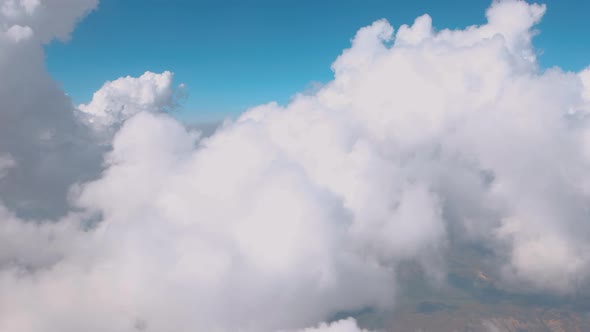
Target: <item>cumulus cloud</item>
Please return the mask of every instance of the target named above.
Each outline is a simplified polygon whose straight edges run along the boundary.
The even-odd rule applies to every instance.
[[[466,243],[478,243],[492,251],[500,286],[514,291],[571,294],[587,284],[590,271],[587,216],[590,183],[585,173],[590,161],[588,112],[590,108],[588,71],[573,74],[559,69],[539,70],[531,39],[546,7],[514,0],[494,1],[486,13],[489,23],[464,29],[435,31],[427,14],[397,31],[383,19],[359,30],[349,47],[333,62],[334,79],[313,93],[297,95],[287,106],[271,103],[253,108],[204,137],[161,111],[173,103],[172,73],[147,73],[138,78],[126,77],[106,83],[89,102],[75,110],[43,70],[41,47],[35,37],[6,40],[0,55],[0,71],[13,79],[0,86],[0,101],[11,100],[12,108],[2,108],[1,116],[13,122],[0,121],[0,155],[5,157],[0,197],[8,207],[0,209],[0,291],[0,331],[298,331],[362,331],[353,320],[319,324],[338,314],[369,308],[384,310],[395,304],[398,265],[407,261],[418,263],[433,282],[444,282],[446,249]],[[80,2],[75,18],[56,1],[2,1],[2,20],[32,29],[47,24],[54,37],[63,37],[94,2]],[[90,141],[99,151],[102,145],[83,135],[90,127],[114,128],[109,152],[102,159],[104,169],[90,181],[75,172],[92,159],[76,148]],[[66,199],[68,188],[73,209],[66,206],[58,221],[46,222],[47,215],[25,222],[14,210],[31,197],[50,205]],[[70,23],[69,29],[33,19],[42,10]],[[22,193],[16,183],[29,185]]]
[[[4,32],[13,35],[17,33],[22,36],[22,32],[26,31],[26,35],[35,36],[38,42],[46,43],[55,38],[62,40],[68,40],[75,24],[79,19],[87,14],[97,6],[99,0],[80,0],[76,1],[66,0],[0,0],[0,38],[2,34],[2,29],[8,29]]]
[[[367,330],[359,328],[355,321],[352,319],[343,320],[339,321],[329,324],[323,323],[317,327],[313,328],[309,328],[298,331],[299,332],[370,332]]]
[[[66,194],[74,182],[89,178],[96,173],[100,164],[100,153],[83,125],[77,120],[71,102],[46,72],[42,44],[54,38],[65,38],[71,31],[75,22],[96,5],[96,1],[34,0],[0,0],[0,7],[0,138],[0,155],[8,155],[18,166],[13,168],[4,176],[0,190],[0,201],[23,216],[29,217],[56,218],[66,213],[68,209]]]
[[[79,203],[88,213],[99,212],[104,219],[91,232],[83,233],[81,227],[68,228],[69,236],[56,237],[50,244],[61,258],[45,269],[20,276],[14,268],[5,270],[4,287],[36,293],[34,315],[21,314],[25,307],[28,313],[32,305],[24,298],[16,302],[12,297],[0,300],[7,320],[0,319],[0,327],[27,331],[27,326],[41,326],[50,330],[75,331],[84,328],[90,331],[132,330],[137,324],[154,331],[180,330],[269,331],[310,326],[340,311],[349,311],[361,306],[387,306],[392,300],[392,275],[371,258],[363,258],[349,246],[350,237],[344,227],[348,219],[336,198],[310,184],[299,167],[277,160],[277,166],[268,161],[276,158],[276,148],[261,141],[243,141],[244,134],[257,134],[257,127],[227,130],[210,138],[206,146],[195,149],[196,135],[168,116],[160,114],[141,113],[127,121],[113,141],[113,151],[107,156],[108,168],[101,179],[87,184],[81,189]],[[77,288],[60,287],[63,304],[52,306],[56,293],[42,291],[75,276]],[[216,176],[222,167],[228,168],[239,163],[243,169],[226,172],[226,178]],[[64,321],[62,315],[74,311],[79,313],[76,319]],[[77,237],[85,245],[75,245]],[[97,292],[105,297],[97,301]],[[75,248],[76,255],[69,254]]]
[[[0,179],[5,176],[8,171],[16,166],[16,163],[12,157],[8,154],[0,154]]]
[[[27,26],[13,25],[5,32],[6,36],[12,40],[13,42],[17,42],[17,43],[30,38],[33,36],[33,30],[29,27]]]
[[[115,125],[120,124],[127,119],[140,112],[161,112],[165,110],[174,108],[175,104],[175,92],[172,86],[173,75],[169,70],[159,74],[157,73],[147,72],[137,78],[127,76],[113,81],[107,82],[94,94],[90,103],[79,105],[78,108],[87,115],[86,119],[93,127],[103,130],[107,128],[111,128]]]

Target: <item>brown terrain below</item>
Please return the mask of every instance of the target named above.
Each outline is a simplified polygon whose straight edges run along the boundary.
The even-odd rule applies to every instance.
[[[381,331],[400,332],[555,332],[590,332],[590,297],[581,294],[562,297],[546,294],[519,294],[503,290],[498,286],[493,275],[493,261],[482,251],[471,248],[463,249],[452,253],[449,260],[449,269],[445,284],[434,287],[425,281],[419,268],[409,265],[401,269],[399,291],[396,309],[390,313],[376,312],[369,309],[354,314],[362,327]]]

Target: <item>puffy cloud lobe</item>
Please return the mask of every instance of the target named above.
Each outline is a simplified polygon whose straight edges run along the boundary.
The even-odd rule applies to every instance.
[[[86,120],[93,126],[99,129],[107,128],[120,123],[134,115],[140,112],[159,112],[174,107],[175,97],[172,85],[173,74],[167,71],[160,74],[148,72],[137,78],[128,76],[111,82],[106,82],[101,89],[94,93],[91,103],[78,105],[79,110],[87,114]]]
[[[3,177],[0,189],[0,200],[23,217],[56,218],[68,211],[67,193],[72,183],[84,180],[96,175],[100,161],[100,147],[96,146],[84,126],[77,120],[71,102],[46,72],[44,54],[41,43],[57,38],[63,38],[68,35],[77,19],[95,6],[97,1],[75,0],[0,0],[0,75],[2,82],[0,86],[0,155],[9,155],[16,165]]]
[[[367,330],[359,328],[355,321],[352,319],[348,319],[339,321],[329,324],[324,323],[314,328],[309,328],[298,331],[299,332],[370,332]]]
[[[102,212],[104,219],[95,232],[101,235],[99,245],[107,247],[116,255],[114,273],[131,273],[127,275],[110,275],[116,279],[133,281],[138,289],[154,288],[153,301],[134,293],[123,296],[133,301],[129,308],[151,328],[162,331],[171,328],[169,315],[175,315],[175,329],[270,331],[281,328],[294,328],[314,323],[341,310],[354,310],[357,306],[386,305],[391,299],[391,275],[374,261],[363,259],[346,247],[349,237],[344,230],[348,218],[335,198],[312,184],[298,166],[278,157],[278,151],[256,124],[222,129],[195,149],[195,136],[166,115],[141,113],[126,122],[115,138],[112,152],[108,158],[110,166],[102,179],[88,184],[82,190],[80,200],[82,206]],[[133,269],[120,268],[134,265]]]
[[[98,0],[79,0],[75,1],[69,0],[0,0],[0,39],[3,31],[14,39],[15,34],[22,37],[24,31],[27,37],[35,36],[38,41],[46,43],[55,38],[62,40],[67,40],[75,24],[80,18],[95,8],[98,4]]]
[[[12,157],[8,154],[0,154],[0,179],[5,176],[8,171],[16,166],[16,163]]]
[[[29,39],[33,36],[33,30],[29,27],[27,26],[13,25],[6,32],[6,36],[10,38],[13,41],[18,43],[18,42]]]
[[[272,103],[255,107],[204,139],[158,109],[168,104],[169,74],[147,74],[139,78],[125,78],[107,83],[82,110],[108,124],[123,122],[115,135],[101,177],[75,187],[76,206],[82,211],[71,212],[58,223],[39,226],[23,223],[10,211],[0,210],[0,218],[8,221],[0,233],[8,249],[0,257],[0,290],[8,290],[0,300],[0,330],[37,331],[194,331],[290,331],[312,326],[337,314],[369,307],[381,309],[391,307],[395,294],[395,275],[399,262],[417,261],[432,278],[440,280],[444,274],[445,248],[475,241],[492,249],[500,266],[496,273],[504,287],[526,292],[574,293],[587,283],[589,272],[587,239],[588,165],[588,73],[566,73],[556,69],[538,72],[531,41],[534,30],[546,7],[521,1],[495,1],[487,12],[488,24],[457,30],[434,31],[430,17],[420,16],[412,26],[402,26],[397,33],[384,19],[359,30],[351,45],[333,64],[335,79],[311,95],[299,95],[286,107]],[[351,319],[302,331],[362,331]],[[29,239],[24,246],[8,240],[17,237]],[[43,246],[43,255],[36,252],[35,245]],[[19,167],[22,161],[9,149]],[[48,141],[54,134],[41,131]]]

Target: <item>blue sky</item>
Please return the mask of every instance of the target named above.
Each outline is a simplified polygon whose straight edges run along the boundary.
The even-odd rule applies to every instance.
[[[415,17],[425,13],[432,15],[435,28],[456,28],[485,22],[484,12],[491,2],[486,0],[425,0],[407,1],[385,0],[162,0],[102,0],[98,9],[78,25],[71,41],[65,44],[55,42],[47,47],[48,69],[76,103],[87,102],[104,81],[128,75],[136,76],[148,70],[158,72],[165,70],[174,71],[176,83],[186,83],[190,94],[179,116],[190,121],[214,121],[237,114],[248,107],[274,100],[285,104],[294,93],[310,88],[316,82],[327,82],[332,76],[330,65],[340,52],[348,46],[357,29],[379,18],[387,18],[396,29],[401,24],[413,22]],[[584,0],[547,0],[548,11],[539,27],[541,33],[534,42],[541,53],[540,60],[543,67],[559,66],[567,70],[581,70],[590,60],[590,43],[579,43],[590,29],[590,23],[584,17],[590,10],[590,1]]]

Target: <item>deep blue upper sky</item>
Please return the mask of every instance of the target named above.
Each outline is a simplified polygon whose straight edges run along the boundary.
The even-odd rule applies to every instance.
[[[185,103],[181,117],[195,121],[211,121],[236,114],[248,107],[274,100],[285,104],[290,96],[309,87],[314,81],[325,82],[332,78],[330,65],[340,52],[347,47],[356,30],[380,18],[387,18],[396,29],[403,23],[411,24],[416,16],[426,13],[432,15],[435,28],[458,28],[485,22],[485,10],[492,1],[484,0],[275,0],[102,0],[99,8],[79,24],[68,44],[53,43],[47,47],[48,69],[76,103],[86,102],[105,81],[128,75],[137,76],[148,70],[158,72],[169,70],[174,72],[176,83],[186,82],[190,96]],[[543,67],[558,65],[567,70],[580,70],[590,63],[590,22],[585,19],[590,11],[590,0],[550,0],[545,2],[548,6],[548,11],[539,27],[541,33],[534,41],[541,53],[540,60]]]

